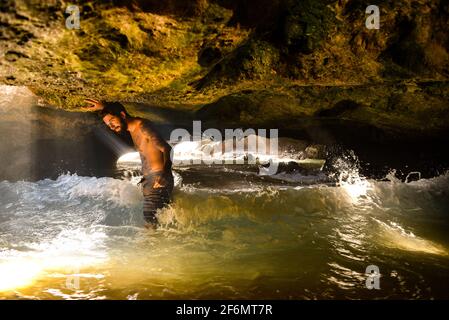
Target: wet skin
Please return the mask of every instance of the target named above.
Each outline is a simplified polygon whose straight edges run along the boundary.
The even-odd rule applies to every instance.
[[[142,161],[142,167],[143,175],[149,174],[152,172],[170,170],[172,164],[170,158],[171,146],[163,139],[159,135],[149,121],[139,118],[127,117],[123,112],[121,118],[110,114],[105,115],[103,118],[104,123],[112,130],[120,134],[123,130],[127,130],[130,134],[137,150],[140,154]],[[165,183],[161,177],[160,179],[156,180],[153,186],[155,188],[163,187]]]

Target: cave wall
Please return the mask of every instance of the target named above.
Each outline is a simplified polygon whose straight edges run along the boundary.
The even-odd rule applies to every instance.
[[[16,181],[21,180],[39,180],[45,178],[55,178],[64,173],[76,173],[80,175],[111,175],[118,155],[99,138],[98,133],[105,129],[98,118],[91,114],[72,112],[36,106],[37,98],[25,87],[0,86],[0,114],[2,121],[0,128],[0,135],[2,139],[0,146],[0,180]]]
[[[417,135],[429,133],[439,136],[448,130],[449,44],[447,33],[449,4],[442,0],[378,0],[374,2],[380,9],[380,30],[365,29],[366,3],[360,0],[238,0],[99,1],[77,0],[72,2],[80,7],[81,29],[65,29],[65,1],[5,0],[0,5],[0,83],[26,86],[42,99],[44,105],[75,111],[81,106],[85,97],[119,101],[182,111],[190,118],[200,115],[197,111],[204,108],[203,114],[214,114],[221,119],[228,113],[225,101],[234,101],[236,96],[241,97],[236,125],[240,121],[268,125],[281,116],[293,121],[276,121],[279,128],[294,129],[295,119],[299,130],[303,119],[323,117],[359,122],[382,129],[388,127],[404,132],[411,130]],[[149,118],[151,111],[140,110],[139,115]],[[206,111],[212,107],[218,107],[213,113]]]

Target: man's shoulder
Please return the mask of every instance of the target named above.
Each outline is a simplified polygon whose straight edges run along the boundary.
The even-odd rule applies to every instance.
[[[146,124],[150,125],[153,123],[149,120],[144,118],[138,117],[134,117],[133,120],[137,122],[136,123]]]
[[[133,121],[133,124],[137,127],[142,127],[140,128],[146,127],[150,127],[152,126],[150,121],[149,120],[138,117],[134,117],[132,121]]]
[[[151,121],[146,119],[140,118],[135,118],[136,127],[137,127],[142,131],[150,135],[155,135],[156,133],[156,131]]]

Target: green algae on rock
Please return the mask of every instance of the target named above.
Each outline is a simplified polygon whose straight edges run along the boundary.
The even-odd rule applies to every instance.
[[[286,120],[306,118],[347,119],[369,123],[377,127],[393,127],[421,132],[447,129],[449,58],[449,44],[446,27],[449,16],[449,8],[445,1],[405,0],[382,0],[377,3],[381,11],[381,27],[378,31],[365,29],[366,4],[360,0],[332,1],[290,0],[233,2],[228,0],[166,1],[72,1],[81,8],[81,30],[65,29],[65,4],[61,1],[8,0],[1,3],[1,32],[0,83],[12,85],[26,85],[41,98],[42,104],[75,111],[86,97],[137,103],[192,112],[205,108],[198,115],[228,120],[236,125],[247,123],[260,124],[274,123],[279,126],[295,126]],[[146,116],[141,107],[139,113]]]

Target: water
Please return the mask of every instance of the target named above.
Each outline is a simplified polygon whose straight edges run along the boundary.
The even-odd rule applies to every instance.
[[[275,176],[263,175],[258,164],[247,164],[223,166],[183,165],[176,168],[176,184],[173,204],[159,215],[163,226],[152,232],[143,228],[142,195],[136,184],[139,178],[131,167],[110,168],[109,163],[114,163],[113,154],[104,150],[110,140],[106,134],[95,140],[93,135],[78,137],[96,122],[86,118],[77,125],[69,126],[79,115],[63,120],[42,115],[40,109],[33,108],[35,98],[26,88],[0,86],[0,113],[4,121],[0,127],[5,143],[0,144],[1,177],[0,182],[0,299],[51,299],[264,298],[284,299],[449,298],[449,218],[449,182],[447,144],[415,143],[381,149],[363,141],[364,151],[338,153],[328,158],[323,170],[302,170],[288,165]],[[279,160],[300,160],[304,155],[305,142],[288,139],[280,144]],[[378,266],[381,274],[379,290],[367,290],[365,270],[370,265]],[[189,148],[181,148],[180,157],[189,159]],[[120,145],[112,144],[113,151]]]
[[[360,175],[356,165],[340,158],[333,173],[320,172],[310,176],[287,172],[274,177],[264,177],[244,166],[197,166],[178,168],[176,172],[176,185],[173,205],[161,213],[162,227],[152,232],[143,228],[141,193],[136,185],[137,178],[128,179],[119,171],[115,177],[88,177],[64,173],[55,180],[46,179],[35,182],[0,182],[0,298],[69,299],[273,298],[291,299],[374,298],[449,298],[449,238],[448,234],[449,172],[433,178],[406,183],[397,179],[392,172],[381,180],[367,179]],[[381,274],[379,291],[365,288],[365,270],[368,265],[378,265]]]

